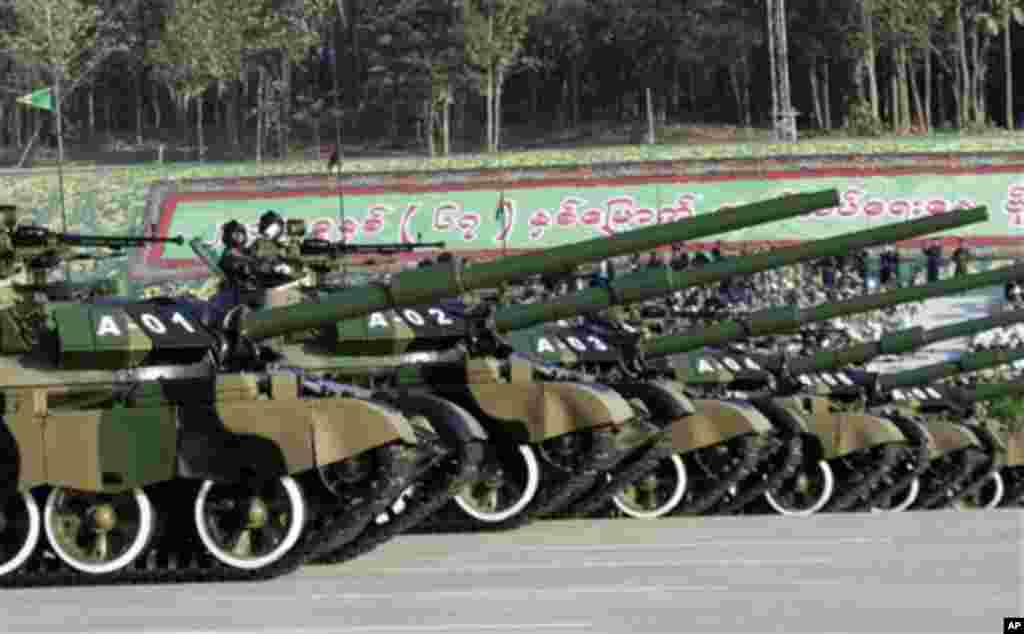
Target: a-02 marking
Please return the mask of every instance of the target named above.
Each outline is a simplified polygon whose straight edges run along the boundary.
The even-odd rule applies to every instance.
[[[942,400],[943,395],[934,388],[930,387],[919,388],[921,387],[915,387],[906,391],[899,389],[894,389],[892,393],[894,400],[908,400],[912,399],[923,400]]]
[[[427,325],[427,321],[420,312],[412,309],[404,309],[392,313],[392,320],[397,323],[407,322],[414,326],[423,326]],[[450,326],[456,323],[446,312],[438,308],[428,308],[427,312],[436,326]],[[392,326],[383,312],[375,312],[370,315],[369,320],[369,328],[388,328]]]

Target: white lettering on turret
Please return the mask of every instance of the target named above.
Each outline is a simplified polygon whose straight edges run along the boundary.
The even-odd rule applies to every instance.
[[[450,325],[454,324],[454,322],[442,309],[435,308],[428,309],[429,314],[433,316],[438,324],[443,326]]]
[[[837,372],[836,375],[840,382],[846,385],[851,386],[855,385],[854,381],[847,375],[843,372]]]
[[[556,349],[546,337],[542,337],[537,340],[537,352],[541,353],[544,352],[549,352],[553,353],[556,352]]]
[[[122,332],[113,316],[109,315],[103,315],[100,320],[97,330],[97,336],[122,336]]]
[[[140,320],[147,330],[155,334],[167,334],[167,327],[154,315],[147,313],[142,313],[140,316]]]
[[[414,325],[419,326],[425,325],[425,321],[423,317],[417,312],[411,309],[403,309],[403,314],[404,318]]]
[[[697,361],[697,369],[698,373],[707,373],[714,372],[716,368],[709,360],[702,358]]]
[[[940,400],[942,399],[942,394],[932,387],[929,387],[925,389],[927,392],[933,399]]]
[[[591,335],[587,337],[587,341],[598,351],[607,351],[608,349],[607,345],[600,339],[595,336]]]
[[[907,400],[907,396],[902,390],[898,389],[893,389],[892,394],[895,400]]]
[[[175,312],[172,316],[171,322],[179,325],[190,334],[194,334],[196,331],[192,325],[179,313]]]
[[[745,364],[749,370],[760,371],[762,368],[752,359],[748,357],[744,359]]]
[[[727,368],[735,372],[739,372],[742,368],[739,363],[730,357],[725,357],[722,361]]]
[[[376,312],[371,314],[369,322],[369,328],[386,328],[390,326],[387,320],[383,314],[379,312]]]
[[[813,386],[813,382],[814,383],[810,377],[806,375],[799,375],[798,379],[800,383],[806,386]]]
[[[574,336],[569,336],[565,339],[574,350],[581,352],[585,352],[587,349],[587,347],[581,340]]]

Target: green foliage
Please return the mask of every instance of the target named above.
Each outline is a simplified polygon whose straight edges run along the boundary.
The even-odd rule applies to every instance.
[[[988,405],[987,411],[988,417],[998,424],[1004,432],[1016,433],[1024,430],[1024,397],[1004,397],[1004,398],[993,401]]]
[[[10,29],[0,35],[2,46],[14,54],[15,58],[22,64],[42,66],[59,81],[74,81],[84,70],[84,59],[97,44],[96,31],[99,10],[93,5],[82,0],[13,0],[14,19]]]
[[[848,118],[844,130],[847,135],[857,137],[881,137],[885,131],[882,122],[875,117],[870,102],[866,100],[852,100],[848,112]]]
[[[544,8],[543,0],[464,0],[464,17],[466,37],[465,48],[467,58],[470,63],[482,69],[508,67],[517,62],[528,32],[530,18],[541,14]],[[489,11],[485,11],[485,5],[490,5]]]

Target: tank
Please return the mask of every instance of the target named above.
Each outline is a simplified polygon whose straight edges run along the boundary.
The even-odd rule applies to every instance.
[[[489,327],[518,353],[538,361],[564,367],[568,365],[585,371],[580,380],[604,385],[654,411],[657,427],[670,432],[672,446],[629,453],[597,490],[592,489],[563,509],[563,513],[586,515],[601,511],[608,501],[636,517],[652,517],[678,507],[681,512],[704,512],[730,495],[728,490],[751,472],[762,453],[772,454],[783,443],[769,433],[774,429],[767,419],[752,409],[707,398],[698,403],[685,401],[679,386],[660,380],[646,380],[636,354],[626,354],[636,336],[611,327],[602,330],[592,322],[582,326],[543,324],[543,320],[599,311],[614,302],[637,301],[675,291],[692,279],[671,271],[652,271],[619,278],[620,285],[596,297],[591,289],[525,306],[502,306],[492,313]],[[704,283],[735,275],[738,268],[748,272],[849,250],[851,243],[862,244],[888,237],[897,239],[934,230],[936,218],[857,233],[778,251],[768,255],[744,258],[744,263],[700,273]],[[436,354],[451,344],[440,334],[431,333],[423,312],[405,316],[410,325],[401,333],[402,324],[394,325],[382,315],[377,316],[379,322],[339,324],[339,341],[348,343],[344,353],[352,354],[365,334],[378,329],[384,342],[400,341],[405,351],[416,345],[420,355]],[[715,458],[729,468],[729,478],[710,478],[700,495],[689,495],[686,472],[702,473],[696,465],[687,470],[682,454],[696,448],[705,448],[704,461]],[[464,332],[468,322],[464,319],[465,306],[439,306],[426,309],[450,323],[448,332]],[[633,495],[640,481],[647,483],[661,479],[647,502],[621,497]],[[354,374],[364,372],[370,361],[352,362]],[[632,295],[615,291],[627,287],[637,280]],[[984,210],[972,210],[967,221],[983,216]],[[747,504],[740,495],[724,503]],[[799,452],[798,439],[785,446]],[[409,363],[398,357],[391,357],[391,364]],[[941,227],[948,227],[952,219],[943,217]],[[669,278],[664,284],[651,283],[661,278]],[[665,402],[678,404],[672,409],[666,408]],[[689,443],[685,450],[680,450],[680,443]],[[421,377],[410,381],[429,382]]]
[[[268,344],[298,331],[322,329],[340,320],[442,300],[452,294],[511,281],[527,275],[687,238],[721,220],[736,227],[756,222],[728,213],[553,249],[543,258],[529,256],[470,266],[457,259],[425,269],[400,273],[385,284],[343,290],[300,305],[252,309],[244,304],[225,306],[182,297],[140,301],[111,297],[69,302],[53,301],[30,285],[15,304],[0,312],[0,351],[5,372],[0,388],[5,407],[4,445],[9,475],[4,510],[5,549],[0,578],[7,585],[254,580],[280,575],[311,559],[357,553],[382,538],[372,527],[390,523],[386,512],[400,503],[424,510],[402,494],[436,463],[453,456],[445,438],[459,439],[459,459],[473,462],[473,443],[486,438],[471,412],[429,393],[394,390],[381,395],[303,372]],[[625,399],[609,390],[567,382],[538,384],[521,380],[531,366],[483,359],[456,367],[474,378],[459,388],[475,402],[485,401],[495,419],[523,434],[541,436],[588,423],[583,464],[562,464],[596,480],[602,463],[638,434],[630,425],[645,423]],[[10,251],[31,248],[31,269],[42,272],[73,256],[64,250],[89,241],[36,228],[13,234],[41,238],[35,242],[13,240]],[[834,204],[835,192],[796,198],[797,204]],[[519,396],[513,401],[485,396],[506,385]],[[768,210],[781,217],[803,212],[777,206]],[[452,425],[441,430],[432,427],[440,419]]]
[[[261,296],[255,301],[240,301],[229,282],[214,301],[248,316],[238,335],[271,339],[284,364],[306,373],[315,372],[324,385],[359,384],[402,411],[415,411],[451,441],[456,457],[441,466],[445,470],[406,489],[401,508],[370,529],[383,536],[410,529],[432,513],[432,527],[506,529],[553,512],[601,483],[603,475],[636,449],[653,444],[659,431],[643,403],[601,385],[572,380],[531,361],[509,356],[490,326],[486,305],[446,314],[445,295],[464,295],[540,274],[560,273],[587,262],[792,216],[837,203],[835,191],[786,198],[546,251],[542,256],[507,258],[495,262],[466,264],[455,258],[428,268],[399,273],[382,285],[341,289],[325,286],[325,275],[318,275],[320,286],[280,286],[255,289]],[[339,259],[329,246],[304,243],[285,262],[330,273],[330,263]],[[458,449],[466,440],[487,438],[485,455],[478,472],[467,470]],[[672,408],[686,405],[665,390],[649,398]],[[262,320],[251,306],[274,306],[274,319]],[[216,257],[193,242],[201,257],[212,265]],[[414,328],[422,347],[413,348]],[[327,314],[335,323],[323,329]],[[387,334],[374,337],[374,329],[384,329]],[[424,317],[434,318],[434,328],[427,325]],[[333,552],[318,560],[334,561]],[[370,311],[351,310],[356,304]]]
[[[911,500],[907,508],[936,509],[959,505],[993,507],[999,503],[982,502],[986,497],[1001,498],[1004,486],[1000,472],[1007,459],[1007,445],[986,426],[973,419],[975,404],[998,397],[998,390],[982,386],[974,393],[933,384],[937,381],[1024,360],[1024,350],[987,350],[963,355],[952,361],[933,364],[900,372],[874,376],[874,408],[893,418],[902,416],[915,418],[925,429],[931,441],[927,460],[914,479],[898,492],[902,500]]]
[[[823,438],[815,438],[799,419],[796,426],[783,420],[767,427],[761,417],[752,417],[748,425],[736,416],[707,416],[700,409],[721,408],[721,398],[701,399],[700,395],[725,397],[725,392],[753,383],[759,391],[790,378],[799,378],[798,390],[814,385],[813,379],[822,380],[820,375],[805,375],[864,361],[882,354],[898,354],[944,340],[1005,325],[1024,318],[1024,314],[1006,314],[927,331],[915,328],[847,349],[825,351],[813,357],[788,359],[784,367],[775,357],[701,347],[706,344],[721,346],[752,336],[786,332],[809,323],[986,286],[1024,274],[1024,269],[1010,268],[803,309],[768,310],[746,316],[742,322],[724,322],[694,332],[642,340],[625,325],[604,321],[530,331],[531,337],[519,343],[540,352],[574,351],[577,363],[603,377],[641,361],[641,374],[679,381],[694,400],[699,414],[672,428],[673,451],[686,462],[688,472],[707,473],[708,455],[734,453],[714,477],[690,478],[687,494],[674,509],[662,500],[656,508],[638,498],[648,495],[634,489],[622,494],[634,499],[616,499],[616,505],[630,516],[655,517],[672,512],[728,512],[756,507],[762,494],[776,511],[800,513],[827,499],[828,487],[818,489],[820,497],[809,506],[787,508],[773,492],[790,489],[802,472],[794,467],[793,456],[821,454]],[[761,459],[750,460],[757,452],[729,450],[743,440],[765,436],[774,439]],[[660,469],[669,482],[647,482],[647,489],[664,489],[678,482],[664,463]],[[855,421],[869,428],[888,425],[871,418]],[[821,478],[835,478],[825,472],[829,465],[812,465]],[[834,385],[838,380],[832,374],[824,374]]]
[[[349,375],[365,374],[371,365],[405,366],[407,384],[429,385],[431,392],[441,394],[480,414],[481,419],[494,418],[481,411],[483,395],[464,396],[465,386],[454,388],[443,374],[455,375],[450,365],[439,375],[426,367],[458,340],[467,341],[489,331],[521,354],[532,359],[536,374],[547,383],[562,376],[573,377],[578,384],[601,385],[628,399],[635,409],[650,412],[658,437],[695,413],[692,405],[676,386],[662,381],[642,381],[625,374],[614,380],[602,380],[543,368],[544,362],[572,356],[586,343],[600,340],[591,334],[567,335],[564,343],[558,338],[533,337],[542,348],[522,347],[533,336],[520,329],[539,327],[543,334],[543,322],[604,308],[615,302],[628,302],[668,293],[693,284],[718,281],[727,277],[842,252],[860,245],[876,244],[945,229],[962,222],[971,223],[985,216],[983,209],[965,211],[960,217],[939,217],[855,233],[779,251],[767,256],[750,256],[730,267],[711,267],[695,276],[661,269],[617,278],[618,285],[597,297],[589,290],[531,306],[502,306],[486,316],[487,324],[466,316],[471,309],[465,304],[423,306],[400,317],[376,314],[367,322],[339,322],[336,335],[326,348],[343,355],[357,355],[361,347],[370,354],[360,359],[347,358]],[[534,517],[556,514],[593,514],[615,500],[617,493],[655,470],[663,470],[675,483],[658,496],[666,498],[660,505],[677,503],[685,488],[685,466],[665,440],[657,441],[645,433],[648,439],[623,449],[620,460],[602,465],[608,476],[603,482],[576,485],[576,491],[546,507],[526,505],[526,512],[515,517],[481,512],[467,496],[459,495],[434,526],[456,528],[506,526]],[[321,369],[341,359],[312,358],[297,352],[287,354],[293,362],[303,358],[302,366]],[[541,469],[558,464],[546,446],[539,447]],[[519,443],[521,452],[563,435],[544,438],[534,436],[529,443]],[[520,396],[505,397],[503,387],[488,398],[511,403]],[[523,481],[520,489],[527,492],[536,489],[529,483],[541,478],[539,474]],[[493,351],[475,347],[478,359],[490,357]],[[515,498],[504,509],[512,509],[525,498]],[[744,438],[754,446],[761,438]],[[491,430],[495,423],[485,421],[484,426]],[[386,356],[401,351],[407,356]],[[478,521],[465,522],[466,514]],[[574,485],[571,479],[566,479],[565,487]],[[519,472],[530,474],[530,470],[520,467]],[[470,385],[478,378],[467,376]]]

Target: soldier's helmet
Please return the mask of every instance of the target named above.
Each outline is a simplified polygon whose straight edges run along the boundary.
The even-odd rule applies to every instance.
[[[247,232],[245,227],[239,222],[235,220],[231,220],[223,227],[222,242],[225,249],[241,248],[245,246],[247,242]]]
[[[261,236],[269,239],[274,240],[280,237],[284,234],[285,223],[283,218],[276,212],[272,210],[269,210],[260,216],[258,230]]]

